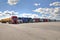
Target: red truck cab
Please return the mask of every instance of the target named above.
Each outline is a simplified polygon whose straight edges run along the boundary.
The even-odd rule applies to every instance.
[[[48,22],[48,19],[43,19],[43,22]]]
[[[40,22],[40,18],[35,18],[34,17],[33,22]]]
[[[9,22],[9,23],[16,24],[18,23],[17,19],[18,21],[18,17],[16,16],[12,16],[10,21]]]

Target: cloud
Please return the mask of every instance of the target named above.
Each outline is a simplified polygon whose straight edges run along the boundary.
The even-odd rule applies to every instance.
[[[51,6],[60,6],[60,2],[54,2],[49,5]]]
[[[21,16],[19,17],[26,17],[35,18],[39,18],[39,15],[35,14],[27,13],[23,13],[19,15]]]
[[[40,3],[36,3],[33,5],[38,6],[40,5]]]
[[[31,11],[36,12],[43,14],[45,14],[53,12],[53,8],[38,8],[34,10]]]
[[[2,16],[2,12],[0,10],[0,16]]]
[[[16,5],[17,4],[19,0],[8,0],[8,4],[11,5]]]
[[[18,12],[13,11],[9,11],[7,10],[3,12],[2,15],[5,16],[9,16],[18,15]]]
[[[4,18],[8,18],[15,15],[16,16],[18,16],[18,12],[13,11],[9,11],[7,10],[3,12],[0,11],[0,19]]]
[[[42,14],[42,17],[49,18],[56,18],[59,14],[60,16],[60,7],[57,7],[53,8],[38,8],[32,11],[35,12]],[[49,14],[49,16],[47,15],[45,14]]]

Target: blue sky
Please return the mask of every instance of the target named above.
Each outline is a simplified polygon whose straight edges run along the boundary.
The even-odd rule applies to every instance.
[[[38,12],[35,12],[31,11],[39,8],[51,8],[60,7],[60,6],[52,6],[48,5],[54,2],[60,2],[60,0],[19,0],[17,4],[15,5],[10,5],[8,2],[8,0],[1,0],[0,3],[0,11],[2,11],[3,12],[7,10],[11,11],[15,11],[19,13],[18,16],[21,16],[19,14],[25,13],[30,14],[31,13],[32,14],[36,14],[40,16],[42,15]],[[33,4],[36,4],[34,3],[39,4],[41,5],[37,5],[37,6]],[[48,13],[47,16],[49,15]]]
[[[49,4],[53,2],[60,1],[58,0],[19,0],[19,1],[16,5],[12,6],[8,4],[7,3],[8,0],[2,0],[1,2],[0,0],[1,5],[0,3],[0,11],[11,10],[17,11],[20,12],[31,12],[33,9],[41,7],[46,7],[44,8],[49,7],[50,7]],[[34,3],[40,3],[41,5],[37,7],[34,6]]]

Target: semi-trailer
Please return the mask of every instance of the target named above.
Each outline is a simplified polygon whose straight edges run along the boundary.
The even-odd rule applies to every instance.
[[[57,20],[53,19],[49,19],[37,18],[30,18],[22,17],[12,16],[9,18],[1,19],[0,22],[3,23],[15,24],[22,23],[29,23],[40,22],[55,22]]]
[[[40,22],[40,18],[33,18],[33,22]]]
[[[0,22],[3,23],[15,24],[19,23],[18,22],[17,19],[18,21],[18,17],[16,16],[12,16],[9,18],[1,19]]]
[[[32,18],[20,17],[18,17],[18,22],[21,23],[29,23],[33,22]]]

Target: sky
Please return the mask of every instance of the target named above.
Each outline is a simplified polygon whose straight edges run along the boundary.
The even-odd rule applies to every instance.
[[[1,1],[0,2],[0,19],[9,17],[13,15],[15,15],[19,17],[26,17],[37,18],[35,17],[39,18],[43,18],[56,19],[60,20],[60,0],[3,0]]]

